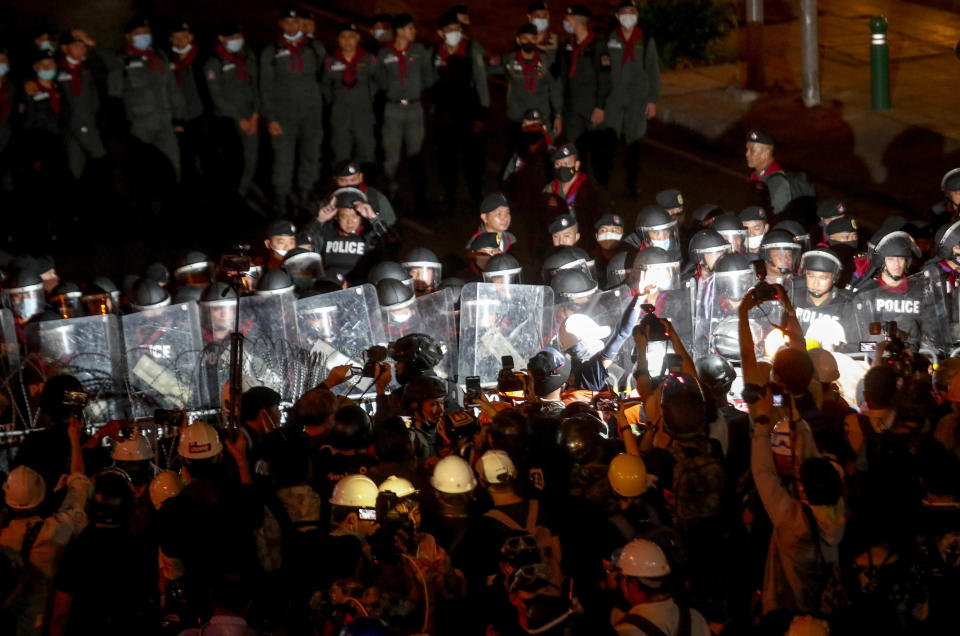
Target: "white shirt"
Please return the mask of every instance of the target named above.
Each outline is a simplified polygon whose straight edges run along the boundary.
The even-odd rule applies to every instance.
[[[629,613],[644,617],[658,627],[668,636],[676,636],[680,617],[680,609],[673,599],[641,604],[633,607]],[[691,608],[691,636],[712,636],[706,621],[697,610]],[[618,624],[615,629],[619,635],[630,636],[646,636],[643,631],[629,624]]]

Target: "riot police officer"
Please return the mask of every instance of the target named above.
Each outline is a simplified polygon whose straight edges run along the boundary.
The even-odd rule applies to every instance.
[[[279,21],[281,37],[263,49],[260,60],[260,84],[262,117],[267,121],[274,152],[273,176],[274,200],[278,213],[284,214],[293,179],[294,166],[296,160],[299,205],[307,205],[319,175],[319,156],[323,133],[322,124],[323,100],[319,78],[323,65],[324,53],[322,45],[306,38],[300,25],[300,11],[295,8],[285,8]]]
[[[848,291],[835,287],[843,267],[841,261],[833,251],[827,248],[822,248],[803,253],[800,263],[800,271],[805,283],[804,289],[794,294],[793,298],[797,319],[806,334],[812,339],[818,341],[823,348],[833,349],[844,343],[851,344],[856,338],[856,321],[853,313],[852,294]]]
[[[357,25],[346,22],[339,27],[337,48],[325,58],[323,74],[323,87],[331,106],[330,120],[331,126],[331,143],[335,163],[340,164],[353,158],[363,165],[372,166],[375,158],[375,139],[374,134],[375,118],[373,102],[377,89],[377,71],[376,58],[360,45],[360,35]]]
[[[257,166],[259,145],[260,97],[257,80],[259,72],[256,55],[246,44],[238,22],[227,20],[218,25],[217,43],[213,53],[203,66],[208,91],[218,120],[218,134],[224,141],[225,159],[235,162],[238,157],[242,162],[241,169],[232,171],[231,180],[239,173],[236,190],[241,197],[246,196],[252,185]],[[238,141],[242,149],[241,153],[228,152]]]

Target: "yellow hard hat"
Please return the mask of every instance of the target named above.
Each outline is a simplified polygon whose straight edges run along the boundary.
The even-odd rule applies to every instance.
[[[647,488],[647,472],[643,460],[638,456],[623,453],[614,457],[610,464],[608,471],[608,478],[611,486],[618,495],[629,498],[640,496]]]

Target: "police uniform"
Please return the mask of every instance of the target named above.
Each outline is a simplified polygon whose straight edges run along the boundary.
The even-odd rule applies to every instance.
[[[844,336],[843,342],[848,345],[857,345],[858,329],[852,292],[834,287],[830,290],[825,300],[819,305],[814,304],[806,290],[805,285],[799,285],[797,290],[792,299],[797,319],[804,333],[807,333],[809,327],[816,322],[827,320],[834,322],[843,330]]]
[[[196,173],[196,161],[204,146],[203,139],[204,133],[203,120],[204,106],[199,89],[197,71],[199,64],[197,60],[198,50],[196,44],[191,44],[188,51],[182,55],[172,51],[170,67],[174,77],[176,90],[180,93],[184,107],[180,117],[174,122],[184,130],[177,134],[180,144],[182,165],[186,171]],[[188,31],[189,26],[185,24],[174,29]]]
[[[32,94],[22,93],[19,108],[19,127],[22,137],[18,144],[20,148],[18,155],[23,159],[25,166],[40,161],[48,175],[50,170],[57,172],[61,152],[60,143],[62,124],[67,119],[66,106],[61,95],[56,81],[52,81],[50,87],[45,87],[37,81],[37,90]]]
[[[108,81],[111,96],[122,98],[127,118],[130,124],[130,133],[134,138],[159,150],[170,162],[178,181],[180,176],[180,155],[173,122],[183,117],[184,105],[166,55],[161,51],[150,49],[142,51],[128,45],[119,55],[119,63],[110,74]]]
[[[433,63],[436,80],[431,92],[436,109],[436,117],[439,169],[439,173],[448,203],[455,200],[457,184],[457,153],[461,155],[465,180],[472,198],[478,202],[482,199],[482,180],[485,172],[483,134],[474,131],[474,122],[483,122],[490,101],[483,47],[477,42],[469,39],[464,35],[457,48],[451,53],[443,42],[433,53]]]
[[[352,158],[363,164],[372,164],[375,158],[376,146],[374,130],[376,120],[373,103],[377,88],[377,59],[358,45],[352,60],[348,61],[339,49],[326,56],[323,72],[323,86],[325,94],[330,103],[331,145],[336,163]]]
[[[636,144],[646,133],[647,123],[646,104],[658,102],[660,91],[659,59],[654,39],[645,36],[639,26],[635,26],[628,40],[620,26],[608,38],[607,46],[610,58],[610,75],[612,88],[606,106],[604,117],[605,125],[626,142],[628,149],[627,161],[628,183],[632,183],[639,169],[639,148]]]
[[[298,158],[297,185],[303,194],[310,194],[319,176],[320,151],[323,135],[323,98],[319,79],[325,55],[321,44],[302,36],[297,42],[291,43],[283,39],[266,46],[261,53],[260,70],[261,113],[267,124],[278,122],[284,134],[271,136],[274,155],[272,183],[277,204],[282,211],[293,180],[294,165]]]
[[[15,115],[19,98],[19,93],[17,89],[9,80],[9,76],[0,77],[0,183],[4,189],[8,189],[9,167],[11,153],[10,148],[10,143],[12,136],[11,120]]]
[[[405,146],[406,154],[411,157],[418,156],[421,152],[424,136],[424,113],[421,102],[423,91],[431,86],[434,80],[433,70],[428,53],[421,44],[413,42],[403,51],[398,51],[391,45],[380,50],[377,61],[379,83],[385,94],[384,117],[382,133],[382,141],[384,156],[384,170],[392,191],[397,188],[396,175],[401,156],[401,145]],[[417,174],[414,185],[422,197],[423,176]]]
[[[597,168],[604,166],[604,161],[595,159],[605,150],[596,146],[591,116],[594,109],[605,110],[608,98],[611,92],[611,60],[606,41],[597,38],[591,28],[584,40],[578,43],[572,38],[560,47],[554,65],[554,72],[563,87],[563,135],[581,149],[581,161],[585,163],[586,154],[590,154]],[[608,175],[597,172],[596,176],[601,183],[605,182]],[[574,14],[575,9],[571,6],[567,14]]]
[[[105,156],[106,152],[97,123],[97,115],[100,107],[98,91],[93,74],[84,61],[79,61],[75,66],[66,59],[60,59],[57,80],[61,95],[67,107],[68,114],[64,124],[63,139],[69,169],[74,178],[78,179],[82,176],[89,159],[99,159]],[[94,49],[88,48],[88,56],[94,53]]]
[[[222,130],[224,139],[230,139],[229,147],[238,140],[242,149],[242,165],[237,191],[242,197],[249,190],[256,172],[259,147],[259,133],[248,135],[241,129],[239,122],[259,112],[260,108],[260,94],[258,90],[258,80],[259,70],[255,53],[247,47],[235,54],[228,51],[222,44],[218,43],[212,56],[208,58],[203,68],[207,87],[214,109],[214,115],[219,118],[218,128]]]
[[[507,118],[514,122],[521,122],[528,111],[535,109],[542,113],[545,122],[552,122],[554,117],[563,111],[563,100],[562,87],[550,72],[550,60],[538,50],[531,61],[523,59],[520,52],[514,51],[504,55],[502,68],[507,80]]]
[[[760,171],[754,170],[750,177],[751,182],[764,184],[768,191],[770,206],[775,214],[779,214],[790,202],[792,198],[790,184],[785,172],[774,158],[770,164]],[[747,141],[773,146],[775,142],[771,136],[761,131],[752,130],[748,133]]]

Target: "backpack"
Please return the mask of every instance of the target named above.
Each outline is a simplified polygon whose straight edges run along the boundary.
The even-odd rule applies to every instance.
[[[769,176],[779,175],[787,181],[790,189],[790,197],[791,201],[801,198],[816,198],[816,193],[815,189],[812,185],[804,172],[788,172],[782,170]]]
[[[721,459],[708,452],[683,446],[679,450],[679,455],[673,469],[672,484],[674,503],[674,515],[678,526],[685,526],[715,516],[720,512],[726,475]]]
[[[619,624],[629,624],[641,630],[647,636],[667,636],[667,634],[648,619],[642,616],[636,614],[628,613]],[[677,627],[675,632],[676,636],[690,636],[692,622],[690,608],[679,605],[680,615]]]
[[[539,501],[535,499],[529,499],[527,519],[524,527],[520,527],[514,520],[503,512],[495,508],[486,512],[485,516],[494,519],[510,529],[528,533],[534,540],[538,548],[542,563],[550,566],[552,573],[551,581],[559,586],[563,578],[561,566],[561,547],[559,539],[549,528],[537,524],[539,513]]]

